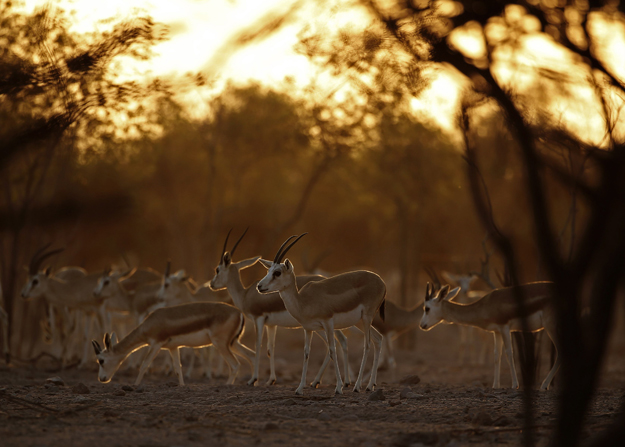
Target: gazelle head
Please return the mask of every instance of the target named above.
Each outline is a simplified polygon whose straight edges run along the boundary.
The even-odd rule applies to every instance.
[[[243,269],[253,266],[260,260],[260,256],[251,258],[237,262],[233,262],[233,256],[237,247],[249,229],[248,227],[234,245],[230,252],[227,251],[227,242],[232,229],[227,234],[217,267],[215,269],[215,275],[208,284],[210,289],[214,291],[222,290],[226,288],[231,275],[235,275],[238,279],[238,272]]]
[[[46,252],[46,251],[50,244],[47,244],[36,252],[31,259],[28,270],[28,278],[26,283],[21,292],[21,296],[25,299],[36,298],[44,296],[47,290],[48,282],[50,275],[50,268],[48,267],[40,271],[39,268],[45,259],[63,251],[65,249],[58,249]]]
[[[182,288],[192,286],[189,282],[190,278],[186,275],[186,271],[182,269],[170,275],[171,265],[171,261],[167,261],[166,269],[161,281],[161,286],[157,292],[156,297],[164,301],[170,302],[178,300],[184,292]]]
[[[299,236],[294,235],[288,238],[281,246],[272,262],[260,260],[261,263],[268,271],[265,277],[258,282],[257,289],[260,293],[280,292],[295,282],[295,275],[293,266],[289,259],[282,260],[291,247],[308,233],[304,233]],[[296,239],[287,246],[287,245],[294,237]]]
[[[478,278],[475,274],[465,275],[457,275],[444,271],[441,274],[445,280],[460,287],[462,293],[466,294],[470,289],[472,282]]]
[[[109,267],[103,271],[103,275],[99,278],[96,286],[93,292],[94,297],[103,298],[112,296],[115,292],[115,288],[121,280],[133,274],[136,269],[123,272],[119,271],[114,271]]]
[[[96,360],[99,366],[98,380],[103,383],[108,383],[118,369],[124,359],[122,356],[113,352],[113,348],[117,343],[117,338],[114,332],[110,335],[106,333],[103,340],[104,344],[104,349],[102,349],[100,345],[96,340],[92,340],[92,344],[96,355]]]
[[[442,302],[452,300],[458,293],[461,288],[457,287],[451,290],[449,284],[444,286],[436,293],[428,281],[426,289],[426,294],[424,304],[424,312],[420,324],[420,328],[426,332],[443,321]]]

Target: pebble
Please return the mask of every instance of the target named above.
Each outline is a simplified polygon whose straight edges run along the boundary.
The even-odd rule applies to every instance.
[[[56,376],[57,377],[53,377],[46,379],[46,383],[48,383],[52,384],[56,386],[65,386],[65,384],[63,380],[60,377]]]
[[[317,418],[318,420],[323,421],[329,421],[333,418],[327,413],[323,412],[324,413],[319,414]]]
[[[369,395],[368,400],[371,401],[383,401],[386,399],[382,389],[377,389]]]
[[[403,377],[399,382],[401,384],[410,384],[414,385],[419,384],[421,380],[419,376],[415,374],[413,375],[408,375]]]
[[[278,424],[274,422],[268,422],[264,424],[263,429],[263,430],[267,431],[271,430],[275,430],[279,428]]]
[[[71,390],[73,394],[89,394],[90,392],[89,388],[84,384],[83,383],[79,383],[75,385],[74,385]]]
[[[347,414],[340,419],[343,421],[359,421],[359,417],[357,415],[353,414]]]
[[[125,396],[126,394],[126,392],[120,389],[119,390],[115,390],[112,394],[115,396]]]
[[[488,426],[493,425],[493,421],[491,416],[489,413],[484,410],[479,410],[472,418],[472,423],[476,425],[486,425]]]
[[[122,390],[128,392],[132,392],[136,390],[131,386],[127,385],[123,385],[121,388]]]
[[[138,386],[134,391],[134,392],[139,393],[143,393],[145,390],[144,386],[142,385]]]
[[[284,406],[291,406],[296,405],[298,404],[296,400],[292,398],[285,400],[283,403]]]
[[[406,387],[400,391],[400,396],[399,394],[400,399],[406,399],[408,398],[408,394],[412,394],[412,390],[410,388]]]
[[[392,407],[393,407],[397,406],[401,404],[401,401],[399,400],[390,400],[389,402],[389,406]]]

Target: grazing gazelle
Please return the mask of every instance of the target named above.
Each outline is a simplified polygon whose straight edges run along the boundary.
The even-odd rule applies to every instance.
[[[127,336],[117,344],[115,335],[104,334],[104,350],[96,340],[92,341],[99,367],[99,380],[104,383],[109,382],[123,361],[133,352],[148,345],[148,351],[141,365],[135,385],[139,385],[146,371],[161,349],[169,350],[181,387],[184,383],[180,362],[179,347],[198,347],[214,345],[230,367],[228,383],[233,385],[239,370],[239,362],[233,353],[249,362],[251,367],[251,361],[239,341],[244,329],[244,318],[240,311],[234,307],[223,303],[190,303],[155,310]]]
[[[378,364],[382,337],[372,325],[375,314],[379,311],[384,320],[384,304],[386,292],[386,284],[376,273],[361,270],[344,273],[332,277],[309,283],[300,288],[297,284],[293,265],[288,259],[282,260],[290,248],[307,233],[303,233],[287,246],[288,242],[296,236],[292,236],[283,243],[272,262],[260,260],[268,270],[267,275],[257,284],[258,292],[265,293],[277,291],[284,302],[286,308],[305,330],[304,361],[301,382],[295,393],[303,394],[309,357],[312,332],[324,330],[328,340],[331,358],[335,362],[336,384],[335,394],[342,394],[343,385],[336,361],[336,347],[333,336],[334,330],[352,327],[362,321],[364,336],[364,351],[358,377],[354,387],[355,393],[360,391],[372,337],[375,345],[373,366],[367,390],[372,390],[376,385]]]
[[[256,331],[256,354],[253,377],[247,383],[252,386],[258,381],[260,364],[260,353],[264,328],[267,327],[267,339],[268,355],[270,359],[270,376],[266,384],[271,385],[276,383],[275,361],[274,352],[277,327],[292,328],[300,328],[301,324],[289,313],[278,293],[261,294],[257,289],[257,282],[246,288],[241,281],[240,270],[253,266],[260,260],[260,256],[236,262],[232,262],[232,257],[238,245],[246,234],[247,229],[234,245],[230,252],[226,251],[228,239],[231,231],[227,235],[214,278],[209,283],[210,288],[214,290],[226,289],[232,298],[234,305],[238,308],[250,319],[254,322]],[[336,330],[335,334],[343,349],[346,374],[346,385],[350,383],[348,362],[347,339],[342,332]],[[309,282],[323,279],[324,277],[317,275],[301,275],[296,278],[298,287],[302,287]],[[330,354],[329,350],[318,374],[312,383],[313,388],[320,384],[321,378],[330,359]],[[326,339],[322,333],[318,333],[324,340]]]
[[[519,385],[514,363],[511,332],[522,331],[522,319],[525,318],[530,331],[535,332],[545,329],[548,335],[556,347],[556,361],[541,386],[541,390],[547,390],[559,367],[558,350],[556,339],[556,322],[550,301],[553,293],[553,282],[535,282],[512,287],[495,289],[476,302],[466,305],[455,303],[451,300],[459,291],[458,287],[450,291],[449,285],[444,286],[437,294],[433,293],[428,282],[424,306],[424,312],[420,327],[427,331],[442,322],[472,326],[493,333],[495,342],[494,359],[495,374],[493,388],[500,388],[500,364],[502,343],[504,345],[512,377],[512,387],[517,389]],[[523,300],[526,314],[521,316],[515,294],[519,293]]]

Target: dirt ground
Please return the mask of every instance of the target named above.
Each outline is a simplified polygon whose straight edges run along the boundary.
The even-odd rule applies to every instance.
[[[54,364],[42,361],[35,367],[0,367],[0,445],[5,446],[234,446],[254,445],[343,446],[476,446],[495,445],[516,446],[521,444],[521,392],[509,389],[492,390],[492,356],[485,365],[459,365],[456,327],[441,327],[427,333],[418,332],[415,350],[400,350],[397,354],[398,368],[394,378],[389,370],[380,371],[378,383],[385,400],[371,401],[371,393],[354,393],[347,389],[342,396],[333,396],[334,370],[329,368],[320,389],[307,389],[303,397],[294,395],[301,371],[303,336],[301,331],[279,332],[276,358],[279,380],[276,386],[247,387],[244,382],[250,375],[249,367],[244,366],[235,386],[226,386],[224,377],[208,381],[194,375],[184,387],[179,387],[174,377],[150,370],[139,389],[132,386],[137,371],[120,371],[109,384],[98,383],[96,364],[88,371],[54,369]],[[625,342],[615,337],[603,373],[599,392],[588,416],[585,436],[591,436],[610,424],[624,397],[625,383]],[[555,418],[556,390],[535,393],[535,425],[540,446],[547,445]],[[350,338],[350,360],[354,371],[359,363],[362,339],[353,334]],[[315,340],[309,370],[310,381],[321,362],[323,347]],[[417,374],[421,380],[418,384],[398,383],[403,377]],[[503,360],[502,384],[510,385],[510,374]],[[261,384],[268,376],[268,360],[263,356]],[[56,385],[46,380],[58,376],[64,385]],[[544,365],[540,374],[541,381],[547,371]],[[413,393],[400,399],[401,391]],[[249,332],[244,341],[252,346]]]

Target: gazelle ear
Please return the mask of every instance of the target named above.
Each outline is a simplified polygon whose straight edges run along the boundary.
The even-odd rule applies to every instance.
[[[106,333],[103,340],[104,344],[106,350],[110,350],[111,342],[110,334]]]
[[[449,292],[446,297],[442,298],[445,299],[443,300],[450,301],[457,296],[460,290],[460,287],[456,287],[450,291]]]
[[[286,259],[285,259],[284,263],[287,269],[287,271],[291,271],[293,270],[293,266],[290,260],[288,258]]]
[[[51,267],[49,266],[45,268],[44,271],[45,276],[49,277],[51,272]]]
[[[425,301],[427,301],[431,300],[431,284],[428,282],[427,281],[426,288]]]
[[[450,288],[451,287],[447,284],[441,288],[436,298],[438,301],[445,300],[449,292]]]
[[[111,333],[110,341],[111,347],[115,346],[117,343],[118,342],[116,334],[114,333],[115,332]]]
[[[273,264],[273,262],[271,261],[265,260],[261,258],[259,261],[266,269],[270,269]]]
[[[226,267],[230,265],[232,261],[231,253],[227,252],[223,254],[223,263]]]
[[[235,264],[239,270],[241,270],[252,266],[256,264],[262,258],[259,256],[240,261],[236,263]]]
[[[98,342],[96,340],[92,340],[92,345],[94,349],[96,355],[99,355],[102,351],[102,349]]]

